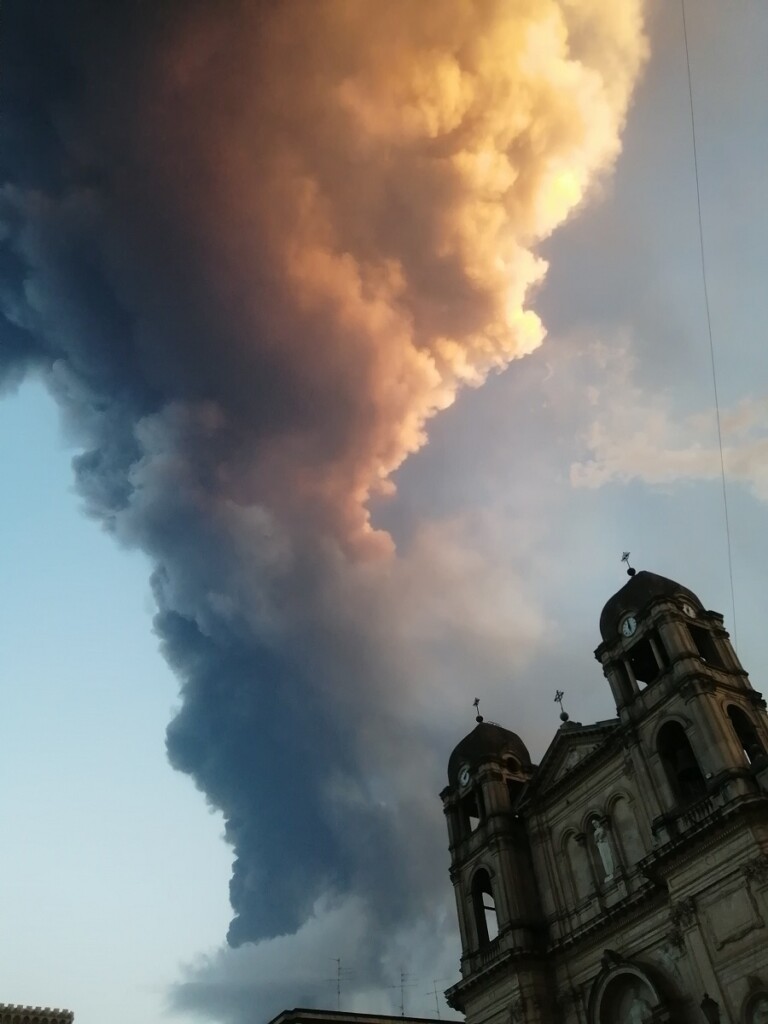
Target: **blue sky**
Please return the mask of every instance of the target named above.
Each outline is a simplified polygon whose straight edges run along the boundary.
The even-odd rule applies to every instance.
[[[428,421],[429,441],[394,473],[397,495],[372,500],[374,524],[393,537],[398,553],[374,588],[338,570],[325,549],[306,558],[306,529],[294,505],[280,507],[294,534],[229,502],[208,514],[204,466],[193,484],[163,438],[179,406],[141,415],[142,443],[155,460],[130,468],[141,499],[128,517],[81,481],[96,517],[85,516],[71,467],[72,457],[110,433],[80,393],[74,379],[45,367],[0,403],[3,497],[2,647],[4,654],[4,812],[13,829],[0,854],[3,884],[0,973],[5,1001],[70,1006],[80,1024],[166,1019],[175,1000],[177,1019],[259,1020],[286,1003],[333,1003],[332,956],[342,956],[353,972],[347,1006],[396,1009],[400,994],[388,988],[405,964],[414,980],[408,1010],[430,1014],[432,978],[455,979],[457,949],[448,879],[427,879],[445,848],[438,795],[451,746],[472,726],[471,700],[479,695],[486,714],[521,733],[538,760],[557,726],[554,690],[562,687],[571,717],[587,721],[614,713],[593,653],[601,604],[623,583],[620,553],[631,549],[634,564],[679,579],[732,622],[707,331],[700,271],[687,85],[679,6],[657,3],[649,7],[650,60],[637,88],[617,164],[587,206],[538,247],[551,266],[532,303],[550,333],[541,347]],[[768,164],[768,18],[759,0],[724,6],[711,0],[688,6],[705,244],[726,453],[739,651],[759,690],[768,644],[762,620],[768,556],[764,525],[768,486],[768,297],[763,282],[768,246],[764,191]],[[226,947],[232,850],[222,839],[225,824],[190,778],[167,764],[164,730],[180,712],[179,677],[200,702],[177,734],[176,761],[227,811],[250,871],[241,874],[243,927],[265,928],[260,943]],[[43,290],[63,334],[98,330],[114,314],[73,271],[71,293],[50,275]],[[158,305],[166,287],[109,250],[126,303],[151,290],[144,312],[150,353],[175,315]],[[300,927],[282,937],[258,918],[272,890],[297,900]],[[166,622],[160,629],[180,676],[163,659],[152,625],[158,602],[199,631],[189,649]],[[399,896],[423,892],[430,913],[388,912],[384,880],[395,876]],[[296,789],[271,790],[292,763],[325,780],[305,807],[305,776],[295,771]],[[226,463],[226,481],[242,473],[244,491],[261,486],[233,434],[237,457]],[[201,451],[217,428],[206,410],[187,429]],[[241,641],[266,682],[253,706],[250,669],[240,673]],[[260,878],[252,851],[272,842],[271,877]],[[253,431],[263,433],[286,409],[257,394],[267,411]],[[301,817],[316,814],[326,827],[322,843],[301,832]],[[244,302],[235,287],[225,301],[211,285],[211,309]],[[300,653],[284,662],[264,660],[280,648],[277,636]],[[301,903],[303,873],[316,881],[314,904]],[[280,576],[285,551],[296,553],[301,572]],[[64,432],[44,380],[69,410]],[[205,747],[221,706],[223,742]],[[229,671],[233,682],[227,697],[207,698]],[[306,685],[307,665],[326,666],[320,684]],[[159,562],[169,574],[153,592],[148,577]],[[187,292],[191,319],[178,321],[194,333],[197,295]],[[224,636],[237,657],[216,662]],[[203,379],[226,371],[201,360]],[[288,592],[322,593],[319,606]],[[152,220],[155,196],[136,207]],[[194,380],[195,367],[183,364],[177,375]],[[168,370],[160,358],[152,367],[159,381]],[[374,925],[387,940],[371,945]]]
[[[72,487],[69,446],[62,440],[56,408],[39,383],[28,383],[0,406],[0,434],[5,482],[3,506],[2,642],[5,680],[1,770],[6,781],[3,803],[12,836],[2,849],[4,926],[0,940],[2,985],[5,1001],[76,1007],[78,1020],[98,1019],[109,1006],[119,1015],[158,1018],[168,981],[183,960],[193,958],[228,922],[227,886],[231,856],[221,840],[222,824],[183,777],[169,770],[164,753],[164,728],[176,699],[176,681],[156,651],[146,558],[122,550],[84,515]]]

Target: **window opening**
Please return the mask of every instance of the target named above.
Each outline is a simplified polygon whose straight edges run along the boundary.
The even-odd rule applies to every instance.
[[[701,627],[689,624],[688,628],[694,643],[694,645],[699,655],[704,662],[715,667],[723,668],[723,661],[717,648],[717,644],[709,631]]]
[[[514,807],[519,797],[521,791],[524,785],[521,781],[508,778],[506,783],[511,806]]]
[[[498,923],[496,907],[489,875],[484,869],[476,874],[473,884],[473,898],[479,946],[487,945],[498,936]]]
[[[621,659],[614,663],[613,670],[617,681],[620,698],[620,703],[630,702],[634,695],[636,689],[632,675],[625,660]]]
[[[649,637],[645,637],[637,642],[630,651],[628,659],[636,680],[640,683],[647,684],[652,683],[659,675],[663,667],[659,662]],[[654,634],[654,638],[661,649],[660,639]]]
[[[684,729],[678,722],[667,722],[659,732],[658,749],[669,783],[677,802],[689,802],[706,795],[706,784],[692,748]]]
[[[461,804],[465,829],[470,833],[475,831],[479,826],[484,815],[484,811],[481,794],[477,791],[472,791],[463,798]]]
[[[651,635],[653,642],[654,648],[661,666],[662,670],[668,668],[671,662],[665,645],[660,634],[656,631],[653,631]]]
[[[748,760],[752,764],[765,758],[765,752],[754,725],[746,714],[740,709],[734,705],[730,705],[727,710],[728,716],[738,739]]]

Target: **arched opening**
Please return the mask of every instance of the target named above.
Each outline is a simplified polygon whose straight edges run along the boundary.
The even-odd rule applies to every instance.
[[[746,1010],[742,1018],[750,1024],[766,1024],[768,1021],[768,992],[764,991],[756,991],[749,997]]]
[[[648,631],[646,636],[637,641],[628,653],[628,660],[636,681],[640,684],[648,685],[655,681],[661,673],[669,667],[670,660],[658,631]]]
[[[486,946],[498,936],[498,924],[496,908],[490,877],[487,871],[483,869],[474,876],[472,891],[473,905],[479,946]]]
[[[598,984],[600,991],[593,995],[594,1006],[590,1017],[597,1024],[613,1024],[618,1021],[627,1024],[650,1024],[659,1005],[659,996],[651,982],[636,968],[629,968]]]
[[[519,797],[524,784],[523,780],[518,777],[521,771],[520,762],[514,757],[510,756],[506,756],[504,760],[504,766],[510,775],[506,776],[506,784],[510,805],[510,809],[514,807]]]
[[[688,624],[688,628],[697,651],[701,659],[704,663],[717,668],[724,668],[723,659],[718,649],[716,640],[708,630],[692,624]]]
[[[686,803],[706,795],[706,784],[692,748],[684,729],[679,722],[669,721],[661,729],[658,735],[657,746],[670,787],[677,802]]]
[[[473,833],[480,825],[485,815],[482,794],[479,788],[472,790],[464,796],[461,802],[461,807],[463,822],[463,830],[465,835]]]
[[[747,715],[741,709],[734,705],[729,705],[727,713],[737,737],[750,764],[765,759],[765,752],[754,725]]]

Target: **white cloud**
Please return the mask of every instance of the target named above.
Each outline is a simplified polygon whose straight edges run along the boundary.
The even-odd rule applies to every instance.
[[[683,481],[715,481],[722,475],[714,400],[709,408],[691,414],[676,410],[674,395],[668,391],[649,393],[634,382],[635,361],[627,345],[610,350],[595,345],[596,363],[602,367],[603,380],[589,388],[588,400],[597,413],[582,438],[587,454],[571,464],[570,479],[574,487],[595,489],[614,482],[627,483],[637,480],[657,487]],[[727,480],[742,483],[760,500],[768,502],[768,399],[746,396],[736,406],[721,411],[724,465]]]

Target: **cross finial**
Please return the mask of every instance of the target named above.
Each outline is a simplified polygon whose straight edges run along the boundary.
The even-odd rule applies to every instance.
[[[560,717],[563,722],[567,722],[569,719],[569,715],[564,711],[562,701],[565,692],[559,689],[556,692],[554,699],[554,702],[559,704],[561,709]]]
[[[476,720],[479,724],[483,722],[483,717],[479,711],[480,699],[476,697],[473,702],[473,706],[476,711]]]
[[[627,565],[627,575],[632,577],[636,574],[636,570],[631,566],[629,561],[630,555],[630,551],[625,551],[622,555],[621,561]]]

